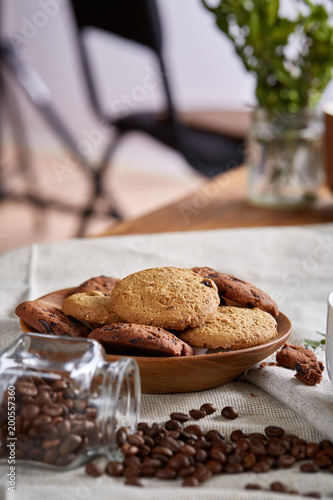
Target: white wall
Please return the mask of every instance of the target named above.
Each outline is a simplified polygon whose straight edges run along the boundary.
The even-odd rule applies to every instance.
[[[158,0],[162,18],[165,43],[165,53],[173,91],[179,108],[183,110],[198,109],[243,108],[254,103],[254,80],[246,73],[226,37],[215,27],[212,15],[204,9],[199,0]],[[6,34],[19,46],[23,58],[35,67],[51,90],[55,104],[77,138],[85,131],[96,124],[96,119],[90,109],[81,77],[76,48],[69,0],[3,0],[5,15],[3,21]],[[128,52],[129,44],[109,35],[93,32],[87,35],[88,48],[93,57],[96,73],[99,77],[103,106],[111,112],[116,111],[119,101],[134,109],[147,108],[157,108],[162,104],[158,85],[150,85],[144,94],[137,89],[147,81],[147,77],[154,69],[154,59],[150,51],[138,49]],[[44,124],[24,101],[20,98],[31,130],[36,130],[40,133],[44,128]],[[324,97],[333,98],[332,85]]]

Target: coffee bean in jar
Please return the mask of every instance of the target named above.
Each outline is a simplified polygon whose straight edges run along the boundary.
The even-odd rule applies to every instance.
[[[137,364],[133,359],[123,358],[113,363],[106,362],[105,351],[99,343],[85,339],[76,339],[35,334],[24,334],[0,356],[0,459],[8,459],[9,453],[13,454],[15,461],[67,469],[75,467],[85,462],[94,455],[103,454],[110,459],[120,458],[121,454],[116,437],[118,428],[128,428],[131,433],[135,432],[139,413],[140,399],[140,378]]]

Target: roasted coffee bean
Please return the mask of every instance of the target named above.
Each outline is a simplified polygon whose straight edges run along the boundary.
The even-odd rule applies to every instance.
[[[121,450],[125,457],[126,456],[135,455],[137,454],[139,450],[137,446],[129,444],[127,442],[122,445]]]
[[[132,456],[134,455],[125,457],[123,464],[127,467],[135,466],[137,467],[141,467],[141,461],[139,457],[137,456]]]
[[[217,461],[222,464],[224,464],[227,462],[227,458],[226,456],[220,449],[216,448],[213,447],[210,451],[209,456],[212,459]]]
[[[234,407],[230,406],[227,406],[223,408],[221,412],[222,417],[223,417],[230,420],[236,419],[238,417],[238,413],[236,409]]]
[[[192,446],[185,444],[184,445],[180,447],[178,451],[181,453],[183,453],[191,456],[195,455],[196,451],[196,449]]]
[[[237,453],[241,453],[246,451],[252,446],[250,441],[246,438],[241,438],[235,442],[235,452]]]
[[[63,438],[69,434],[71,429],[71,425],[69,420],[61,420],[56,423],[56,428],[58,432],[59,437],[62,438]]]
[[[52,448],[45,451],[45,453],[43,459],[44,462],[48,464],[54,464],[58,456],[58,452],[57,448]]]
[[[188,421],[190,418],[191,417],[187,414],[179,412],[174,412],[170,414],[170,419],[172,420],[176,420],[183,423],[184,422]]]
[[[193,434],[198,437],[203,435],[204,433],[203,429],[199,425],[195,424],[193,424],[185,427],[184,430],[185,431],[188,433]]]
[[[253,472],[258,473],[262,473],[269,472],[271,468],[267,461],[261,460],[260,461],[253,465],[252,470]]]
[[[206,461],[205,465],[213,474],[214,475],[218,474],[222,471],[223,467],[222,463],[216,460],[213,459]]]
[[[35,404],[41,407],[44,406],[48,405],[51,403],[51,399],[49,391],[45,390],[41,392],[34,398],[34,404]]]
[[[321,499],[322,497],[322,495],[318,492],[307,492],[309,493],[305,493],[302,495],[303,497],[314,498]]]
[[[195,471],[195,467],[194,466],[190,466],[178,470],[177,472],[179,477],[184,478],[191,476],[192,476]]]
[[[261,433],[251,433],[246,436],[251,442],[252,442],[256,444],[259,442],[261,443],[264,442],[264,444],[267,440],[267,438],[265,434]]]
[[[62,415],[63,411],[63,409],[62,405],[58,404],[49,404],[51,405],[46,405],[41,408],[42,413],[43,413],[49,416],[54,417]]]
[[[179,420],[173,419],[169,419],[165,424],[165,428],[168,430],[174,430],[181,429],[181,424]]]
[[[288,468],[294,465],[296,461],[296,459],[293,455],[287,454],[280,456],[277,461],[278,465],[283,468]]]
[[[60,441],[59,439],[54,439],[52,440],[45,440],[42,442],[42,446],[43,450],[47,450],[51,448],[53,448],[59,445]]]
[[[167,447],[174,452],[178,451],[181,446],[184,445],[184,442],[180,440],[175,439],[170,436],[167,435],[158,440],[156,437],[155,443]]]
[[[143,445],[139,446],[139,451],[138,453],[140,457],[144,457],[149,455],[151,450],[149,446],[147,445]]]
[[[250,490],[260,490],[263,488],[258,484],[254,483],[250,483],[245,486],[245,489]]]
[[[127,466],[124,466],[123,474],[121,474],[125,477],[139,477],[141,474],[141,466],[131,465]]]
[[[190,456],[183,453],[177,453],[169,460],[168,465],[171,469],[177,470],[185,468],[190,466],[191,464]]]
[[[286,453],[288,449],[285,444],[284,442],[277,438],[271,438],[268,440],[267,447],[267,452],[271,455],[275,457],[278,457]]]
[[[16,385],[16,392],[18,395],[25,396],[35,396],[38,394],[38,390],[35,384],[31,382],[25,381],[21,378],[21,381],[17,382]]]
[[[208,453],[204,450],[200,448],[199,447],[196,451],[195,456],[195,460],[198,462],[205,462],[208,456]]]
[[[291,450],[291,454],[298,460],[304,460],[306,457],[306,444],[300,443],[298,443],[294,445]]]
[[[237,453],[233,453],[233,454],[227,456],[227,463],[242,463],[242,455]]]
[[[193,419],[198,420],[204,418],[206,416],[206,412],[203,410],[195,409],[193,409],[189,411],[189,414]]]
[[[159,478],[160,479],[165,479],[169,480],[170,479],[174,479],[177,477],[177,473],[176,470],[172,469],[169,467],[165,467],[156,471],[155,477]]]
[[[127,477],[126,481],[124,483],[125,485],[130,486],[143,487],[143,485],[141,481],[138,477]]]
[[[193,475],[193,477],[196,477],[200,483],[205,481],[212,477],[213,473],[212,472],[208,467],[204,466],[201,467],[196,469]]]
[[[255,454],[251,453],[245,453],[242,458],[242,464],[245,470],[253,469],[251,468],[256,464],[257,460]]]
[[[62,441],[59,447],[59,454],[63,456],[68,455],[75,451],[80,445],[82,442],[82,437],[78,435],[74,434],[70,434]]]
[[[320,448],[325,449],[333,448],[333,443],[331,441],[327,440],[321,440],[319,444]]]
[[[200,410],[205,412],[208,415],[212,414],[217,411],[217,409],[214,405],[210,403],[206,403],[206,404],[201,405]]]
[[[119,462],[114,462],[110,461],[112,462],[108,462],[105,469],[106,474],[110,475],[108,476],[118,477],[122,475],[124,468],[123,464]]]
[[[280,427],[274,426],[267,426],[264,430],[265,433],[267,437],[271,438],[279,438],[283,436],[284,434],[284,429]]]
[[[153,439],[149,436],[148,435],[144,435],[143,437],[146,445],[150,447],[151,448],[153,447],[155,443]]]
[[[320,470],[318,466],[313,463],[305,463],[300,466],[300,470],[303,472],[308,473],[315,473],[319,471]]]
[[[168,457],[172,457],[173,455],[173,453],[171,449],[165,446],[156,446],[151,450],[151,454],[154,455],[162,455]]]
[[[200,485],[200,484],[199,480],[195,477],[194,476],[190,476],[185,478],[182,484],[183,487],[199,487]]]
[[[278,492],[287,493],[288,491],[288,487],[282,483],[278,481],[276,481],[270,484],[270,490]]]
[[[147,467],[154,467],[156,468],[161,467],[162,464],[161,460],[152,458],[147,456],[147,457],[144,458],[142,462],[142,466]]]
[[[246,432],[240,429],[236,429],[238,430],[234,430],[230,435],[230,437],[231,441],[235,442],[246,437]]]
[[[59,392],[57,391],[62,391],[68,388],[68,384],[63,380],[58,380],[54,382],[51,387],[53,391]]]
[[[225,436],[220,432],[217,430],[212,429],[207,432],[206,435],[205,435],[208,440],[212,442],[218,442],[223,441],[225,440]]]
[[[320,455],[318,454],[314,459],[314,464],[320,468],[321,469],[327,469],[332,463],[332,461],[330,457],[325,455]]]
[[[141,436],[137,434],[133,434],[135,435],[130,435],[127,440],[128,442],[129,443],[138,447],[145,444],[145,442],[142,436]]]
[[[230,474],[234,474],[243,472],[244,470],[244,468],[241,463],[227,463],[224,467],[224,471]]]
[[[86,474],[91,476],[94,477],[100,477],[103,473],[104,472],[102,467],[100,465],[93,462],[86,464],[85,470]]]
[[[211,443],[207,441],[204,436],[200,436],[195,443],[195,446],[202,449],[208,450],[212,447]]]

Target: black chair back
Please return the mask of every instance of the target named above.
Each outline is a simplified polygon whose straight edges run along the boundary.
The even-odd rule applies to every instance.
[[[160,20],[155,0],[72,0],[72,4],[78,27],[81,30],[87,27],[95,27],[115,34],[127,39],[140,43],[149,47],[159,54],[162,48],[162,33]]]

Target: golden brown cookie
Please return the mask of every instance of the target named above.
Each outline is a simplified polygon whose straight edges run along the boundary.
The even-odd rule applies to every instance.
[[[102,325],[121,322],[123,321],[119,316],[115,314],[112,308],[110,300],[110,295],[96,291],[92,291],[88,293],[75,293],[65,298],[63,302],[62,309],[65,314],[71,316],[76,319],[83,322],[88,322],[94,325]]]
[[[271,299],[268,294],[255,286],[230,274],[227,274],[220,272],[208,267],[196,267],[191,269],[202,276],[212,279],[216,284],[221,298],[229,299],[241,305],[252,308],[256,307],[271,314],[275,317],[279,314],[278,307],[274,300]]]
[[[150,325],[167,329],[182,330],[188,327],[200,326],[213,316],[217,310],[220,300],[216,286],[213,280],[202,277],[190,270],[171,267],[147,269],[130,275],[117,283],[111,293],[111,301],[114,312],[130,323]]]
[[[185,356],[195,354],[192,348],[173,334],[161,328],[146,325],[119,323],[105,326],[94,330],[90,333],[88,338],[99,341],[104,347],[109,354],[117,354],[153,356]]]
[[[273,338],[277,335],[277,324],[275,319],[268,313],[257,308],[252,309],[230,306],[220,306],[214,317],[201,327],[189,329],[179,335],[182,340],[194,347],[213,349],[230,349],[235,350],[242,349],[262,344]]]
[[[42,333],[60,335],[68,335],[74,337],[87,337],[90,330],[84,325],[75,319],[69,317],[59,309],[39,301],[25,301],[17,306],[15,313],[26,323],[38,332]]]
[[[93,291],[97,291],[110,294],[113,288],[118,281],[121,281],[117,278],[104,276],[95,277],[91,278],[86,281],[78,286],[75,293],[83,293],[83,292],[87,293]]]

